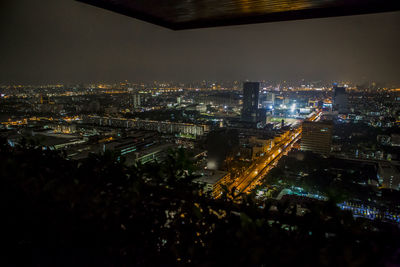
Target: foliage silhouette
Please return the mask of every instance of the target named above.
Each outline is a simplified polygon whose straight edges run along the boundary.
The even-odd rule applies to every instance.
[[[197,265],[219,265],[290,266],[294,265],[315,266],[359,266],[399,263],[393,256],[399,246],[399,231],[397,227],[385,226],[361,220],[354,220],[350,214],[339,211],[332,203],[309,203],[307,207],[310,211],[303,216],[296,216],[297,207],[294,203],[269,200],[263,203],[257,203],[252,196],[242,196],[242,201],[237,202],[222,198],[215,200],[205,197],[192,181],[190,162],[182,151],[175,151],[163,162],[128,167],[113,154],[92,155],[81,161],[66,160],[59,152],[38,149],[32,146],[10,148],[3,139],[0,148],[0,205],[4,225],[1,229],[2,241],[5,254],[4,265],[16,266],[25,265],[50,266],[168,266],[192,264]]]

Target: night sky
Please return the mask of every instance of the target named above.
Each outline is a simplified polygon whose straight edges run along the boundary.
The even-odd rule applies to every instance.
[[[381,81],[400,83],[400,12],[283,22],[180,31],[173,31],[112,12],[71,0],[0,0],[0,84],[11,83],[51,83],[55,82],[82,83],[97,81],[112,82],[126,80],[134,81],[161,80],[189,81],[196,80],[298,80],[303,78],[309,80],[348,80],[356,82]]]

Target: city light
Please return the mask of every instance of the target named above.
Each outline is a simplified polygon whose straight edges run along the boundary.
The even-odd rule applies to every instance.
[[[86,265],[93,266],[343,266],[400,266],[400,101],[398,0],[339,1],[201,1],[160,1],[92,0],[64,1],[60,4],[25,0],[2,5],[0,84],[0,165],[3,226],[0,233],[3,240],[6,266]],[[233,26],[254,23],[259,25]]]

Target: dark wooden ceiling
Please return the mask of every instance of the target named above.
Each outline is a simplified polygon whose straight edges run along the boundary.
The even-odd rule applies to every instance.
[[[77,0],[89,4],[107,9],[142,20],[175,30],[209,27],[234,25],[267,22],[314,18],[363,14],[392,11],[400,10],[400,0]]]

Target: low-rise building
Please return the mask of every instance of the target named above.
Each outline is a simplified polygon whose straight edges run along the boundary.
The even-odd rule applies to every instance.
[[[383,162],[379,164],[378,173],[378,178],[381,185],[384,188],[396,190],[400,190],[400,175],[399,166],[397,166],[389,162]]]
[[[228,172],[213,170],[204,170],[194,174],[200,175],[202,176],[194,180],[194,182],[202,185],[204,191],[210,193],[210,195],[214,198],[218,198],[222,193],[222,185],[227,184],[229,180],[230,176]]]

